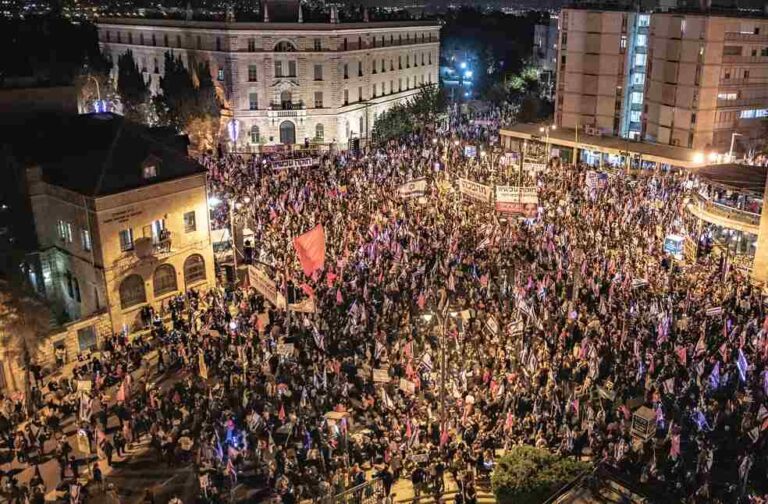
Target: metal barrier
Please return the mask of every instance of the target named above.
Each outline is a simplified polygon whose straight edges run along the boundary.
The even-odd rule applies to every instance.
[[[337,494],[319,500],[320,504],[378,504],[383,503],[386,497],[383,482],[380,478],[375,478],[360,485],[355,486]]]

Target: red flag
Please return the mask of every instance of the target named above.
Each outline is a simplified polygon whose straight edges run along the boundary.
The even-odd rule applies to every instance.
[[[421,310],[423,310],[426,303],[426,299],[423,293],[420,293],[417,300],[417,304]]]
[[[294,238],[293,243],[303,270],[306,275],[311,277],[313,272],[324,268],[325,254],[325,234],[322,225],[317,225],[316,227],[304,234]]]
[[[406,423],[406,432],[405,434],[406,440],[410,440],[410,439],[412,436],[411,422],[409,417]]]
[[[687,364],[687,354],[685,346],[681,346],[676,349],[677,354],[682,366],[686,366]]]
[[[300,286],[301,290],[311,298],[314,298],[315,293],[311,286],[303,282]]]
[[[447,428],[444,428],[441,433],[440,436],[440,446],[443,446],[447,444],[449,439],[449,434]]]
[[[332,287],[334,282],[337,277],[337,275],[330,271],[328,271],[326,275],[327,284],[329,288]]]
[[[286,416],[284,406],[282,403],[280,409],[278,413],[278,418],[281,422],[285,420]]]

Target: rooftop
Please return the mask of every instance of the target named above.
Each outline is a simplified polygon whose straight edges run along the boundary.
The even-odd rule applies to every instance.
[[[187,156],[186,138],[166,130],[150,128],[127,121],[120,116],[112,114],[50,116],[44,120],[18,128],[12,138],[6,136],[5,140],[14,156],[26,166],[40,165],[44,181],[90,197],[104,196],[205,172],[202,166]],[[155,166],[156,177],[144,178],[144,168],[148,166]]]
[[[634,141],[620,137],[587,135],[582,131],[577,132],[572,128],[559,128],[549,131],[549,143],[556,145],[561,145],[565,147],[575,147],[617,155],[628,152],[632,155],[638,155],[646,160],[684,168],[692,168],[700,166],[693,161],[696,151],[688,148]],[[518,138],[541,140],[546,137],[539,129],[548,125],[543,123],[519,123],[501,128],[501,133]]]
[[[287,30],[300,31],[331,31],[358,30],[427,27],[436,27],[441,25],[435,21],[385,21],[338,23],[319,23],[313,22],[309,23],[287,22],[239,22],[190,20],[143,18],[102,18],[97,20],[97,24],[102,25],[146,26],[224,30],[231,31],[283,31]]]
[[[709,165],[691,170],[706,182],[732,190],[751,193],[755,196],[761,197],[765,190],[768,167],[764,166],[755,166],[731,163],[733,164],[729,164]]]

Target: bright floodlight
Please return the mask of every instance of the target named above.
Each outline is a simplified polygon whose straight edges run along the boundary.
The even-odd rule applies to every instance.
[[[465,62],[461,62],[460,64],[460,68],[462,69],[466,69],[467,65],[467,63]]]
[[[693,162],[699,164],[703,163],[705,159],[704,154],[701,152],[696,152],[693,157]]]
[[[708,158],[710,162],[716,162],[718,157],[718,154],[715,152],[711,152],[710,154],[709,152]]]

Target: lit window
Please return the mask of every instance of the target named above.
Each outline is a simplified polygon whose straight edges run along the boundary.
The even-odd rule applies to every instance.
[[[645,47],[647,43],[647,35],[645,34],[638,34],[636,38],[636,46],[639,47]]]
[[[639,111],[631,111],[630,114],[630,122],[640,122],[641,116],[641,112]]]
[[[648,27],[650,22],[650,15],[644,14],[638,16],[638,26],[641,27]]]
[[[646,62],[646,54],[636,54],[635,57],[635,63],[634,61],[635,66],[644,66]]]
[[[217,79],[220,81],[224,81],[224,70],[222,69],[218,69],[217,74]]]
[[[157,173],[156,169],[156,165],[148,165],[143,167],[143,178],[146,179],[150,179],[156,177]]]
[[[642,104],[643,102],[643,93],[639,92],[632,92],[631,95],[631,103],[636,104]]]
[[[81,241],[83,250],[88,251],[92,250],[92,245],[91,240],[90,231],[86,229],[82,229],[81,232]]]
[[[737,93],[718,93],[717,98],[721,100],[735,100],[739,97]]]
[[[192,211],[184,213],[183,217],[185,233],[196,231],[196,218],[195,211]]]
[[[119,232],[120,246],[122,251],[128,251],[134,248],[132,229],[128,228],[123,230]]]

